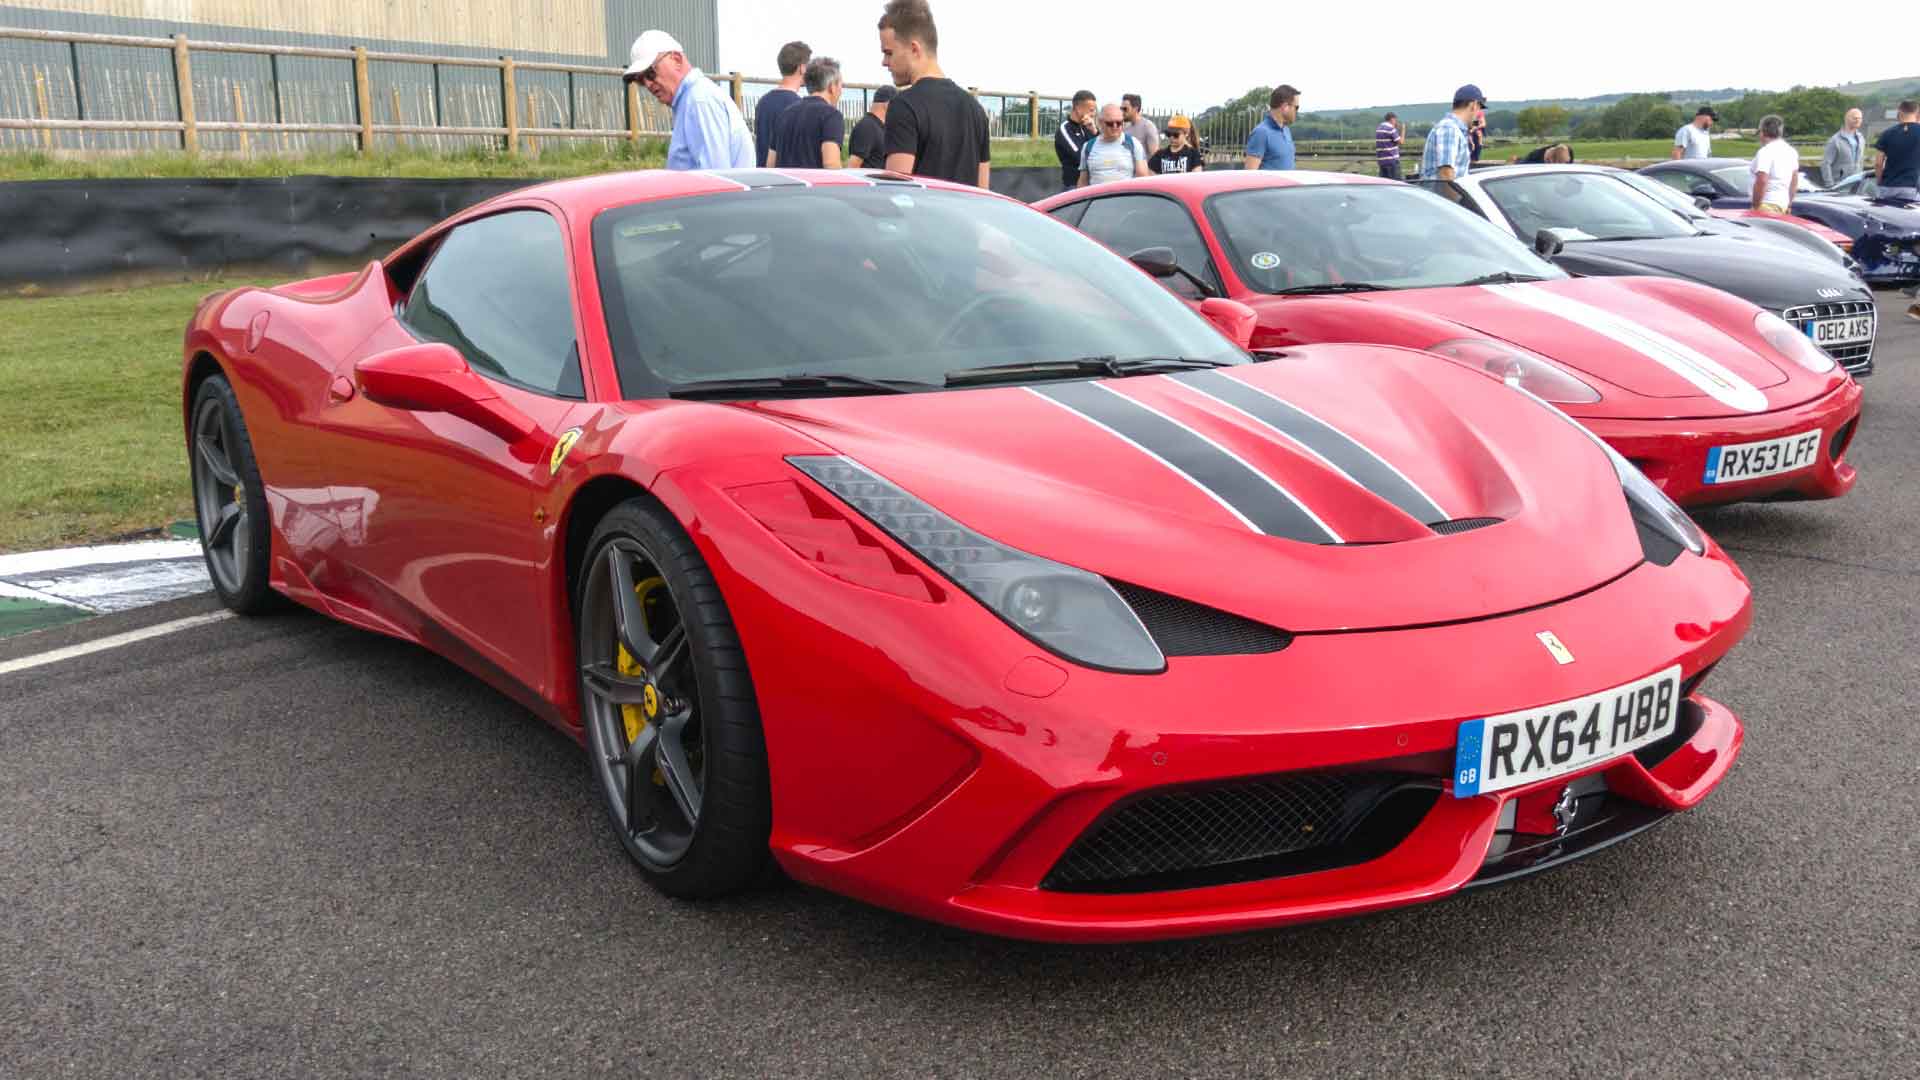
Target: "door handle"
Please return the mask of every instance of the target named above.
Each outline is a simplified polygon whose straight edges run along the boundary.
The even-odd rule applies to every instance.
[[[329,398],[331,403],[340,404],[349,401],[354,397],[356,392],[354,384],[350,379],[344,376],[335,376],[329,386]]]

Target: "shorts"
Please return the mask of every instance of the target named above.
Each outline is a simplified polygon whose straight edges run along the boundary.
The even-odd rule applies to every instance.
[[[1875,198],[1879,200],[1899,202],[1920,202],[1920,188],[1908,187],[1879,187]]]
[[[1786,216],[1789,212],[1788,208],[1772,203],[1762,203],[1756,209],[1762,213]]]

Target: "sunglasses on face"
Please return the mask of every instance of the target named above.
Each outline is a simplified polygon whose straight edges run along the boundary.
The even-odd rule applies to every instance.
[[[1112,127],[1123,127],[1125,122],[1122,120],[1103,120],[1102,122],[1103,126]]]

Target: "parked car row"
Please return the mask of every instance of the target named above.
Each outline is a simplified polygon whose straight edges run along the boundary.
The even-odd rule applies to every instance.
[[[1207,173],[1099,186],[1031,207],[976,190],[877,171],[599,175],[516,191],[462,212],[357,273],[209,296],[186,329],[181,399],[203,545],[216,591],[230,609],[255,614],[287,601],[442,653],[581,742],[610,825],[646,880],[676,897],[716,897],[750,887],[774,864],[795,878],[933,920],[1014,937],[1112,941],[1224,932],[1379,910],[1518,878],[1600,850],[1700,803],[1742,752],[1743,722],[1701,688],[1752,620],[1746,577],[1676,503],[1843,495],[1862,391],[1839,361],[1869,369],[1874,325],[1844,307],[1862,294],[1842,262],[1789,241],[1707,230],[1600,171],[1492,172],[1440,191],[1330,174]]]

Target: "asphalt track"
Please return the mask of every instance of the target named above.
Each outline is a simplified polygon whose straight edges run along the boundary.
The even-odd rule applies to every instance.
[[[1096,1075],[1912,1076],[1920,1042],[1920,731],[1913,704],[1920,695],[1920,329],[1896,294],[1882,294],[1883,338],[1855,457],[1861,486],[1841,502],[1740,507],[1702,516],[1754,579],[1755,629],[1708,683],[1749,722],[1744,760],[1702,808],[1594,858],[1524,882],[1370,918],[1225,939],[1123,948],[1044,947],[969,936],[791,885],[701,907],[662,899],[635,875],[593,801],[583,753],[504,698],[432,655],[308,615],[221,621],[0,677],[0,1076]],[[4,661],[213,609],[197,598],[0,642]]]

